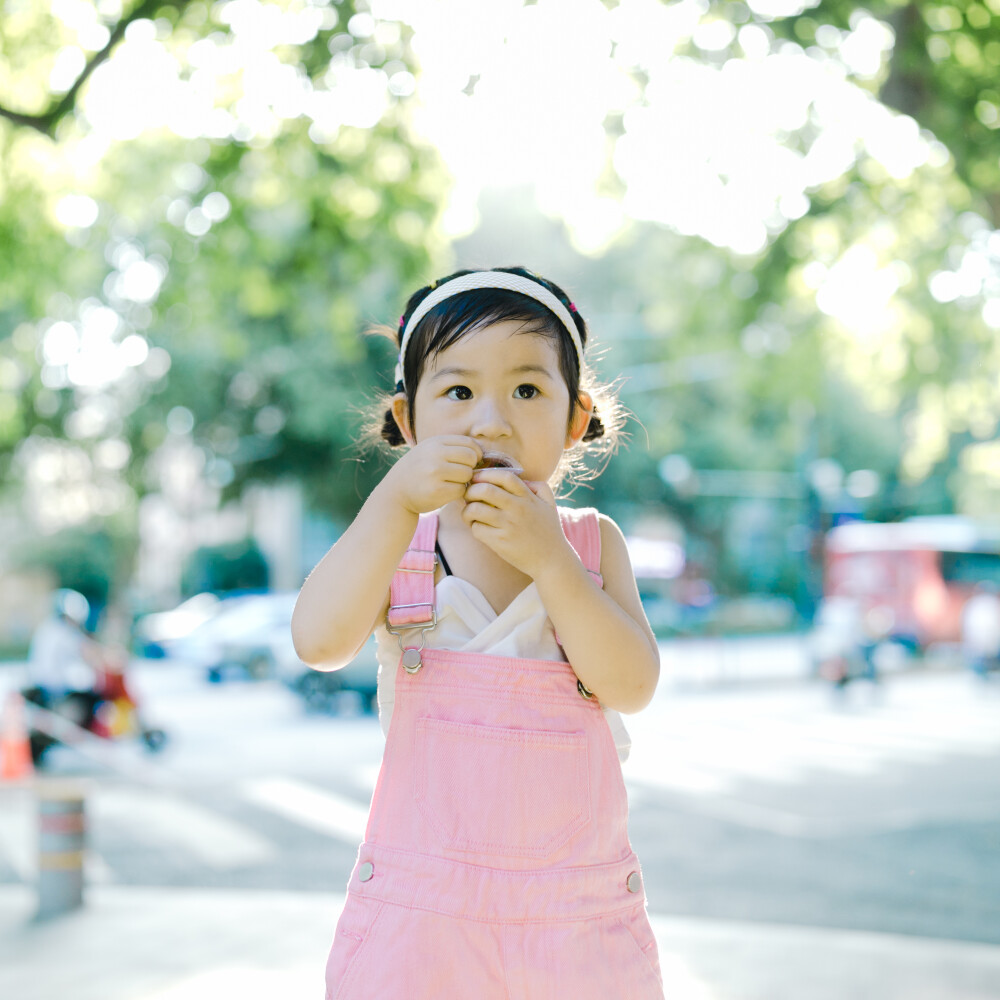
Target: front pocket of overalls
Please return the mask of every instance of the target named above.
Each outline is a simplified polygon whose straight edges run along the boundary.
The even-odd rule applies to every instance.
[[[510,729],[459,723],[424,717],[417,721],[416,799],[422,815],[444,847],[453,851],[533,858],[545,857],[563,845],[590,822],[591,804],[587,741],[584,733]]]

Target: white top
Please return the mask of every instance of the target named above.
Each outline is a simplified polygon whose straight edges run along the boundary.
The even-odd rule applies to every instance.
[[[436,628],[427,634],[429,648],[511,657],[566,662],[565,656],[555,637],[553,626],[541,602],[536,586],[531,583],[498,615],[480,591],[471,582],[448,574],[435,587],[435,598],[438,621]],[[397,636],[388,633],[383,622],[375,631],[377,646],[379,716],[383,732],[387,736],[394,703],[395,680],[400,654]],[[621,762],[629,756],[631,741],[620,714],[615,710],[603,708]]]
[[[1000,653],[1000,598],[994,593],[978,593],[969,598],[964,606],[962,614],[962,639],[966,654],[974,656],[994,656]]]
[[[74,626],[61,618],[48,618],[38,627],[32,639],[28,662],[28,676],[30,684],[44,688],[54,695],[60,695],[72,690],[87,690],[93,687],[95,682],[95,671],[84,661],[83,654],[84,635]]]

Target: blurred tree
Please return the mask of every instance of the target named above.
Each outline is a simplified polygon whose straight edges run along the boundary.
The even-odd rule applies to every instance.
[[[687,230],[664,214],[665,228],[631,223],[603,259],[607,280],[588,274],[587,292],[601,288],[632,329],[626,341],[633,404],[650,437],[652,460],[620,459],[643,483],[627,495],[665,498],[703,530],[720,537],[728,506],[711,498],[676,495],[656,477],[655,459],[676,452],[695,469],[785,469],[807,482],[813,460],[835,457],[845,470],[877,473],[847,480],[857,507],[873,517],[953,511],[956,481],[967,487],[986,460],[968,461],[966,445],[994,438],[1000,413],[1000,246],[996,232],[1000,202],[999,2],[774,4],[751,1],[672,6],[659,22],[677,38],[672,60],[664,61],[654,47],[619,38],[618,46],[641,96],[608,126],[616,138],[618,187],[628,187],[655,153],[663,156],[663,189],[708,177],[721,216],[747,183],[737,158],[706,141],[702,173],[670,170],[679,142],[708,126],[690,122],[665,99],[682,81],[721,93],[720,118],[735,126],[755,80],[802,79],[806,94],[775,127],[772,190],[786,184],[785,195],[775,199],[759,249],[744,249],[709,231],[713,243],[675,234]],[[608,2],[612,9],[636,11],[636,5]],[[753,154],[757,135],[741,136]],[[798,65],[798,77],[781,67]]]
[[[120,541],[107,531],[72,528],[60,532],[41,543],[15,548],[12,564],[20,568],[42,568],[50,571],[58,587],[73,589],[83,594],[91,604],[91,612],[87,624],[89,628],[96,628],[101,612],[108,600],[110,588],[119,568],[116,564],[119,558]]]
[[[241,590],[266,590],[269,584],[269,574],[267,562],[257,545],[250,538],[226,545],[201,547],[191,555],[185,566],[182,579],[182,593],[186,598],[204,592],[223,593]]]
[[[808,47],[839,49],[857,32],[869,32],[875,18],[891,31],[891,42],[880,70],[863,81],[885,105],[913,119],[944,143],[954,159],[955,171],[994,228],[1000,228],[1000,159],[998,155],[1000,120],[1000,6],[995,0],[882,0],[864,5],[843,0],[825,0],[820,4],[804,4],[803,12],[770,22],[776,35]]]
[[[33,509],[67,521],[120,510],[145,490],[186,489],[185,468],[228,497],[250,481],[291,474],[305,481],[315,507],[349,517],[377,475],[377,464],[350,462],[357,433],[349,413],[361,394],[390,380],[388,343],[356,336],[369,321],[390,316],[402,293],[438,267],[442,250],[434,225],[443,179],[435,156],[412,139],[406,97],[414,87],[408,27],[372,16],[363,3],[286,0],[77,4],[54,13],[22,0],[6,0],[0,31],[0,324],[13,335],[0,344],[0,479],[25,481]],[[671,71],[694,66],[738,107],[749,68],[796,58],[858,92],[845,114],[866,118],[864,130],[838,129],[837,111],[819,95],[775,129],[777,150],[764,171],[805,180],[762,215],[760,240],[733,247],[661,221],[632,222],[599,261],[558,249],[559,237],[522,227],[514,197],[503,208],[514,259],[566,276],[608,351],[604,374],[627,373],[626,392],[651,446],[615,458],[616,476],[593,487],[602,504],[673,504],[694,529],[723,543],[730,501],[676,489],[660,475],[659,459],[679,454],[695,469],[789,473],[806,485],[813,460],[834,457],[847,472],[875,471],[883,488],[858,502],[872,516],[948,509],[950,477],[961,471],[965,496],[984,461],[965,462],[966,448],[995,436],[1000,400],[1000,254],[996,234],[1000,169],[997,153],[1000,0],[913,3],[629,3],[606,0],[609,8],[669,17],[670,44],[617,45],[637,87],[630,106],[608,120],[607,198],[627,195],[629,149]],[[709,161],[697,169],[733,199],[735,168]],[[773,522],[791,530],[805,514],[797,501],[776,500],[787,513]],[[499,242],[484,239],[468,264],[494,263]],[[674,156],[654,116],[664,157],[640,156],[664,172]]]
[[[1000,412],[998,330],[1000,326],[1000,80],[1000,2],[883,0],[863,5],[845,0],[800,3],[783,17],[769,4],[711,2],[700,24],[730,24],[708,47],[695,30],[682,52],[713,65],[770,54],[805,55],[897,113],[856,145],[841,174],[807,191],[808,210],[781,223],[754,266],[759,308],[778,315],[789,332],[810,328],[826,380],[834,373],[856,385],[874,411],[896,415],[905,440],[899,475],[910,497],[928,477],[946,478],[955,471],[962,434],[981,441],[995,436]],[[820,97],[811,104],[808,122],[789,133],[787,145],[798,153],[811,153],[822,136],[823,114]],[[826,409],[815,379],[810,401]],[[940,500],[947,492],[928,485]]]
[[[440,243],[434,229],[443,181],[434,152],[414,142],[406,117],[413,81],[406,26],[372,18],[363,3],[236,0],[226,3],[142,1],[129,7],[84,3],[66,11],[8,0],[0,31],[0,225],[0,324],[10,336],[0,342],[0,479],[28,483],[44,469],[43,509],[51,526],[111,513],[164,484],[174,465],[153,459],[165,441],[189,440],[211,487],[234,497],[247,482],[294,474],[319,509],[350,514],[376,472],[355,460],[353,411],[360,391],[391,383],[388,344],[358,339],[359,330],[397,309],[400,290],[424,278]]]

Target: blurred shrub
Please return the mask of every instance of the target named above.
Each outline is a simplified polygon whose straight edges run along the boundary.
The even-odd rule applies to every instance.
[[[67,529],[53,535],[25,542],[13,552],[14,567],[21,570],[43,570],[50,573],[57,588],[70,588],[83,594],[91,604],[91,612],[86,626],[93,630],[102,610],[107,603],[112,580],[115,576],[116,548],[114,538],[107,532],[82,529]]]
[[[237,542],[215,546],[200,547],[191,555],[184,570],[182,580],[182,591],[185,597],[204,592],[226,592],[238,590],[266,590],[269,585],[269,567],[263,554],[252,538]]]

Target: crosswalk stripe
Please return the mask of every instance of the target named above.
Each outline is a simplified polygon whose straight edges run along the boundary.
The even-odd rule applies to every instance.
[[[625,766],[626,781],[638,787],[659,788],[704,795],[727,791],[740,778],[787,784],[804,781],[810,772],[838,773],[850,777],[866,777],[894,763],[927,764],[953,755],[993,756],[1000,752],[1000,717],[995,702],[965,703],[958,712],[930,699],[917,704],[863,705],[859,707],[831,706],[818,700],[810,706],[773,700],[760,704],[748,699],[741,704],[694,700],[690,702],[679,701],[667,708],[667,719],[640,716],[630,721],[634,743],[633,756]]]
[[[623,771],[632,803],[654,807],[670,792],[692,797],[695,809],[744,826],[796,836],[830,836],[842,830],[903,828],[925,814],[922,808],[912,814],[889,801],[868,816],[825,817],[787,812],[756,800],[755,784],[802,785],[819,774],[861,779],[898,764],[924,764],[965,756],[989,759],[1000,754],[1000,700],[990,693],[941,684],[939,691],[928,679],[920,684],[886,686],[885,691],[858,691],[853,703],[834,704],[826,691],[727,695],[670,697],[658,712],[629,717],[635,747]],[[255,777],[226,787],[224,801],[201,804],[170,790],[121,785],[102,786],[88,798],[88,824],[93,834],[85,862],[89,881],[112,881],[116,874],[94,848],[105,831],[121,829],[124,837],[154,850],[167,850],[213,868],[228,869],[276,861],[283,847],[258,833],[252,825],[225,816],[248,804],[354,847],[364,838],[367,805],[379,766],[374,749],[340,774],[340,794],[310,782],[277,776]],[[29,882],[38,872],[34,796],[8,787],[0,804],[0,854],[8,871]],[[989,802],[980,809],[983,819],[996,814]],[[970,819],[980,814],[963,807]]]
[[[319,789],[306,783],[278,777],[244,781],[241,787],[243,796],[253,803],[309,828],[355,845],[363,839],[367,823],[368,809],[355,801],[327,790]]]
[[[278,848],[261,835],[210,810],[173,794],[133,787],[129,788],[104,787],[93,795],[93,810],[96,822],[123,828],[133,837],[160,847],[181,848],[209,867],[226,870],[265,863],[278,856]]]
[[[623,767],[623,773],[627,787],[667,788],[702,795],[717,793],[728,787],[729,780],[719,772],[714,773],[702,767],[692,766],[682,761],[661,759],[658,755],[641,753],[634,750]]]

